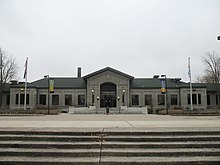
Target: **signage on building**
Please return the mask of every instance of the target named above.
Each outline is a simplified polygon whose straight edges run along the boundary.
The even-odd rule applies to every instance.
[[[161,86],[161,94],[165,94],[166,92],[166,86],[165,82],[166,84],[165,80],[160,80]]]
[[[54,93],[54,79],[50,79],[49,88],[50,93]]]

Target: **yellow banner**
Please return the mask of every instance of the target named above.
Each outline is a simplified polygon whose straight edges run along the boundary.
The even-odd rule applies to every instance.
[[[50,93],[54,93],[54,79],[50,79],[50,84],[49,89]]]

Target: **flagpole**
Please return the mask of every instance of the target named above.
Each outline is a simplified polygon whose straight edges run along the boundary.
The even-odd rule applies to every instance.
[[[26,110],[26,106],[27,102],[26,103],[27,99],[27,69],[28,61],[28,57],[27,57],[25,65],[25,71],[24,75],[25,81],[25,91],[24,104],[24,110]]]
[[[190,58],[188,58],[188,65],[189,73],[188,71],[190,82],[190,109],[193,110],[193,106],[192,97],[192,88],[191,75],[191,71]]]

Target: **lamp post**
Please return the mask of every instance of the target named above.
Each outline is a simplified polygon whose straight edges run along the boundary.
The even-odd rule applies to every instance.
[[[50,114],[50,79],[49,75],[46,75],[43,77],[48,79],[48,85],[47,83],[48,87],[48,114]]]
[[[166,75],[162,75],[160,76],[165,78],[165,88],[166,102],[166,109],[168,115],[168,93],[167,86],[168,88],[167,81],[167,76]]]
[[[123,88],[122,92],[123,92],[122,99],[123,107],[125,105],[124,102],[125,90]]]
[[[92,94],[92,107],[94,104],[94,90],[91,90]]]
[[[119,106],[120,102],[119,104],[120,99],[119,95],[117,98],[118,102],[119,112],[120,115],[120,108]]]

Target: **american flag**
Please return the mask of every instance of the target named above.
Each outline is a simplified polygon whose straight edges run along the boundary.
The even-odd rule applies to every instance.
[[[27,70],[28,62],[28,58],[27,56],[26,60],[24,68],[25,66],[24,74],[24,78],[23,76],[24,80],[27,76]]]

